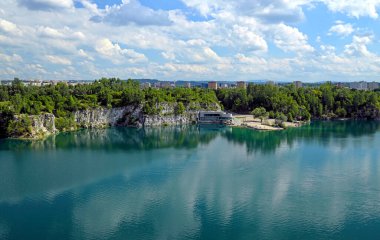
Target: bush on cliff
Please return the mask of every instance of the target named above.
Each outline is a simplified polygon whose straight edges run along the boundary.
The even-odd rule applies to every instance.
[[[77,125],[73,116],[68,116],[70,117],[63,117],[55,118],[55,126],[58,130],[63,132],[65,131],[69,131],[77,128]]]
[[[27,115],[21,115],[14,119],[15,120],[10,120],[8,124],[7,131],[8,136],[15,137],[21,137],[30,135],[32,132],[32,123],[30,119]]]

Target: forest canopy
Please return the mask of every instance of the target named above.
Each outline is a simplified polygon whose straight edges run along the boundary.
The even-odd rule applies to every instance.
[[[326,83],[316,87],[310,87],[298,88],[293,85],[281,86],[266,84],[259,85],[253,84],[249,84],[247,89],[242,88],[224,89],[217,90],[217,97],[226,110],[239,113],[249,113],[258,108],[264,108],[269,114],[271,118],[281,113],[287,116],[288,120],[307,120],[311,119],[346,118],[374,119],[379,117],[380,101],[380,93],[377,91],[364,91],[338,87],[330,83]]]

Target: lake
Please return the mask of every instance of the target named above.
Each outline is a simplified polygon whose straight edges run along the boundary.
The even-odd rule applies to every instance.
[[[380,123],[369,121],[343,121],[339,122],[317,122],[298,128],[275,132],[260,132],[248,129],[211,126],[200,127],[192,126],[140,129],[120,128],[89,130],[60,134],[39,142],[0,140],[0,239],[211,239],[380,239]]]

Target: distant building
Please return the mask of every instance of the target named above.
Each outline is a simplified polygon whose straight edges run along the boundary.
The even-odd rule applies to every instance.
[[[171,83],[167,81],[162,81],[164,82],[160,82],[160,87],[163,88],[170,88],[171,87]]]
[[[12,85],[12,81],[6,80],[2,80],[1,83],[1,85],[8,86]]]
[[[66,83],[70,86],[76,86],[80,84],[80,82],[78,81],[69,81]]]
[[[221,88],[227,88],[230,86],[226,83],[223,83],[218,86]]]
[[[265,83],[268,85],[272,85],[272,86],[277,84],[273,81],[270,80]]]
[[[141,84],[141,88],[150,88],[151,87],[151,83],[147,82]]]
[[[368,83],[364,81],[359,81],[361,82],[352,82],[350,83],[350,87],[351,89],[362,90],[368,90]]]
[[[237,82],[237,88],[244,88],[244,90],[247,86],[245,82],[244,81],[241,81]]]
[[[368,90],[374,90],[379,88],[380,87],[378,82],[369,82],[367,86],[368,88]]]
[[[208,82],[208,88],[210,89],[217,90],[218,89],[218,85],[216,81],[210,81],[212,82]]]
[[[29,80],[29,85],[32,86],[42,86],[42,81],[38,80],[31,80],[30,82]]]
[[[184,85],[185,88],[191,88],[191,83],[190,82],[186,82]]]
[[[293,84],[294,84],[296,88],[302,88],[303,85],[301,81],[294,81]]]
[[[44,80],[46,81],[42,81],[41,85],[44,86],[52,85],[56,85],[58,83],[51,81]]]

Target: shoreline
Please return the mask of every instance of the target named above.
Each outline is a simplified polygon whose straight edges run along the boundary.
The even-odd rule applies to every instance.
[[[328,119],[313,119],[309,121],[283,122],[286,127],[280,127],[275,125],[275,119],[267,119],[261,122],[261,120],[253,117],[252,115],[236,114],[234,116],[234,120],[233,124],[224,126],[230,127],[250,129],[260,131],[278,131],[285,130],[289,128],[294,128],[301,127],[305,125],[314,121],[371,121],[375,121],[377,120],[359,119],[344,118]],[[165,124],[161,125],[145,126],[139,127],[130,125],[128,126],[108,126],[85,128],[78,128],[71,130],[64,131],[60,131],[49,134],[43,134],[38,136],[30,137],[24,137],[26,136],[18,137],[13,137],[1,138],[0,140],[6,140],[35,141],[43,141],[52,136],[62,134],[73,132],[81,131],[89,129],[106,129],[114,127],[139,128],[153,128],[174,126],[199,125],[198,123],[187,123],[177,124],[178,123],[169,125]],[[241,118],[245,118],[244,122]]]
[[[300,127],[309,122],[300,121],[292,122],[283,122],[279,123],[274,119],[266,119],[262,121],[260,119],[256,118],[255,118],[251,115],[239,114],[233,115],[234,119],[233,124],[230,126],[237,127],[241,127],[262,131],[279,131],[284,130],[288,128]],[[279,126],[282,125],[284,126]]]

